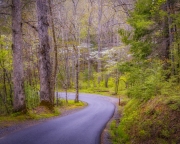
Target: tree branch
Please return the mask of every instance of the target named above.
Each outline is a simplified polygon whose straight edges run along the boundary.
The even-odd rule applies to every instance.
[[[38,31],[37,27],[36,27],[29,22],[22,20],[24,24],[25,23],[26,24],[32,28],[37,32],[38,32]]]

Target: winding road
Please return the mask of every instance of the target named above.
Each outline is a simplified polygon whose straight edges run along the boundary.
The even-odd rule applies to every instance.
[[[117,99],[109,97],[95,95],[93,94],[80,94],[79,98],[80,100],[88,103],[87,107],[79,111],[69,115],[53,119],[43,123],[24,129],[14,133],[12,133],[0,139],[0,144],[100,144],[100,140],[101,134],[106,125],[106,123],[110,120],[113,115],[115,109],[115,105],[113,103],[117,102]],[[74,99],[75,95],[76,94],[70,93],[68,93],[68,99]],[[60,98],[65,96],[65,94],[63,93],[59,93]]]

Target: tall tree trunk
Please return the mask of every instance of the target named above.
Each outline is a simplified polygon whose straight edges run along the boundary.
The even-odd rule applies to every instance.
[[[75,53],[75,60],[76,58],[75,63],[75,87],[76,91],[75,98],[75,102],[79,102],[79,70],[80,60],[79,62],[80,54],[80,49],[76,46],[78,45],[76,44],[72,46],[74,47],[73,48]],[[79,0],[72,0],[73,4],[73,8],[74,20],[74,33],[75,31],[74,35],[73,33],[75,42],[78,43],[78,40],[80,43],[80,39],[79,39],[78,38],[79,34],[78,36],[78,32],[79,28],[78,30],[77,19],[77,11]]]
[[[90,29],[92,21],[92,13],[93,11],[91,7],[89,18],[88,21],[87,39],[87,43],[88,51],[88,87],[90,87],[91,72],[91,60],[90,59],[91,49],[90,45],[91,47],[90,38]],[[91,6],[92,8],[92,4],[91,2]]]
[[[24,76],[23,69],[22,52],[22,26],[21,9],[21,0],[12,0],[12,26],[13,38],[12,36],[13,43],[12,47],[13,53],[13,81],[14,89],[13,108],[15,112],[20,111],[26,111],[25,99],[24,86],[24,79],[23,81]]]
[[[98,0],[98,66],[97,70],[98,74],[98,85],[100,83],[101,79],[101,25],[102,11],[102,0]]]
[[[46,107],[52,108],[53,106],[54,96],[52,99],[51,92],[51,72],[50,53],[50,49],[48,33],[48,26],[49,26],[47,17],[48,13],[48,1],[46,0],[36,0],[37,9],[38,21],[38,29],[40,46],[39,47],[39,61],[40,79],[40,95],[41,105],[48,106]]]
[[[51,93],[52,91],[51,95],[52,99],[51,97],[53,103],[54,103],[55,87],[56,83],[57,67],[58,60],[57,59],[57,45],[56,36],[54,23],[52,9],[52,5],[51,1],[53,0],[48,0],[49,4],[50,15],[52,30],[53,37],[54,49],[52,64],[52,68],[51,81]]]

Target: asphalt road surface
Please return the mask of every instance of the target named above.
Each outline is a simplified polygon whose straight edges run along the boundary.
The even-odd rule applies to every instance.
[[[87,107],[79,111],[69,115],[53,119],[43,123],[27,128],[21,130],[14,133],[12,133],[0,139],[0,144],[100,144],[100,137],[102,132],[105,127],[107,122],[110,120],[113,115],[115,107],[113,103],[113,102],[117,100],[109,97],[100,96],[91,94],[80,94],[80,100],[84,101],[88,103]],[[68,97],[69,99],[73,99],[75,96],[75,94],[69,92]],[[65,93],[59,93],[60,97],[64,97]]]

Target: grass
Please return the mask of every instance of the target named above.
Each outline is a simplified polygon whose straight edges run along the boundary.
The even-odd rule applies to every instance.
[[[68,103],[65,103],[67,102],[63,99],[62,99],[60,104],[61,108],[72,109],[80,107],[87,105],[87,104],[81,101],[80,101],[77,103],[76,104],[74,100],[68,100]]]
[[[74,109],[79,108],[80,108],[86,105],[87,104],[81,101],[79,103],[75,103],[74,100],[68,100],[68,104],[67,105],[64,99],[61,99],[61,102],[59,106],[54,107],[54,109],[53,110],[49,110],[48,108],[41,106],[39,106],[30,110],[25,114],[21,113],[13,113],[10,115],[4,116],[0,116],[0,128],[10,127],[11,126],[24,122],[31,120],[37,120],[50,118],[55,117],[61,115],[61,110],[65,110],[65,111]]]

